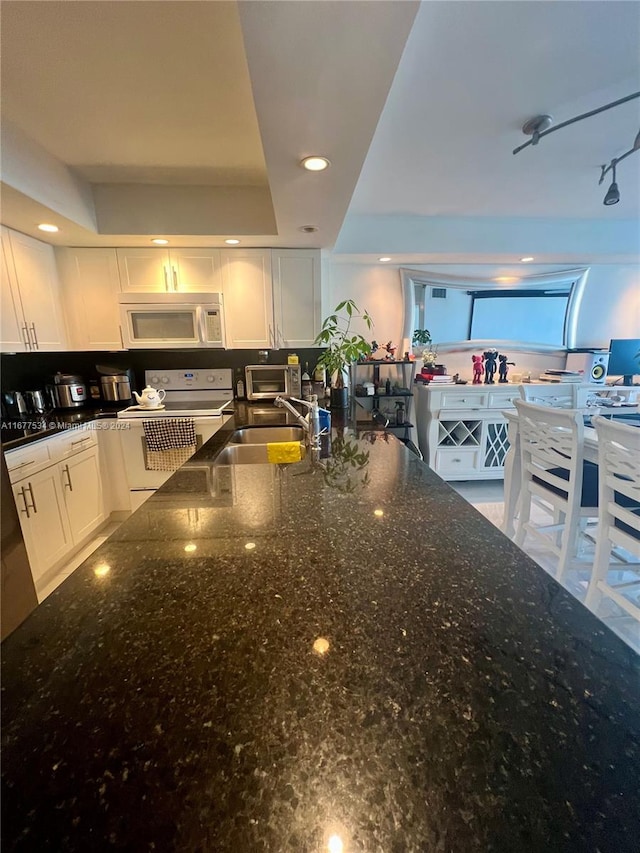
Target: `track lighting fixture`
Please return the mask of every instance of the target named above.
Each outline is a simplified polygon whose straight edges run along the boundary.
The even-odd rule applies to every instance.
[[[640,92],[635,92],[625,97],[583,114],[577,116],[552,127],[553,120],[551,116],[547,114],[535,116],[526,121],[522,128],[523,133],[533,138],[512,151],[514,155],[531,145],[537,146],[541,138],[562,128],[627,102],[640,96]],[[620,194],[616,178],[616,168],[619,163],[636,151],[640,150],[640,130],[638,132],[631,148],[619,157],[611,160],[610,164],[601,166],[601,173],[599,184],[601,184],[608,172],[612,172],[612,182],[603,201],[604,205],[608,206],[618,203],[620,199]]]

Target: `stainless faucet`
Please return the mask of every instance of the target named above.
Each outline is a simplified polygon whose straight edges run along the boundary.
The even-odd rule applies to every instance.
[[[311,448],[320,448],[320,442],[319,408],[317,400],[317,395],[313,395],[310,402],[291,397],[289,399],[305,406],[310,410],[306,418],[292,406],[288,399],[281,396],[276,397],[274,402],[276,406],[286,408],[296,419],[305,430],[307,438],[307,442]]]

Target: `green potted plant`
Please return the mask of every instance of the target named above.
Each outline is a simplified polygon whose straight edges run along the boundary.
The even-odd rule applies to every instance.
[[[412,343],[414,351],[414,355],[417,357],[424,357],[423,352],[423,348],[427,347],[432,343],[432,338],[429,329],[416,329],[413,334]]]
[[[347,389],[345,385],[345,372],[351,363],[365,357],[371,352],[371,346],[362,335],[352,333],[351,327],[353,319],[360,318],[370,330],[374,324],[366,310],[361,312],[353,300],[344,300],[337,305],[332,314],[325,318],[321,329],[313,345],[327,347],[318,359],[318,364],[325,368],[328,376],[332,378],[331,395],[331,408],[346,408],[348,399]]]

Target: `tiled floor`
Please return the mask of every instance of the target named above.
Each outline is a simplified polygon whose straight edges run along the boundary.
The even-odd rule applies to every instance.
[[[504,502],[503,481],[466,481],[450,484],[455,490],[496,526],[500,528],[503,522]],[[633,619],[610,600],[606,599],[600,604],[596,615],[636,651],[640,654],[640,621]],[[590,576],[590,566],[594,553],[594,540],[586,537],[580,554],[584,561],[584,567],[573,569],[569,572],[564,587],[580,600],[584,600]],[[556,557],[528,537],[523,550],[546,571],[555,577]],[[621,571],[618,581],[633,580],[632,573]],[[536,521],[535,508],[532,512],[532,519]]]

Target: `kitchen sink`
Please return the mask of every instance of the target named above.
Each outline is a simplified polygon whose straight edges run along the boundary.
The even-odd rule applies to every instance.
[[[229,442],[234,445],[239,444],[262,445],[274,442],[304,441],[304,429],[299,426],[283,426],[249,427],[236,430]]]
[[[258,444],[251,444],[244,443],[240,444],[228,444],[218,455],[215,459],[215,465],[261,464],[267,464],[270,462],[267,445],[266,443]],[[306,456],[306,447],[301,443],[301,460]]]

